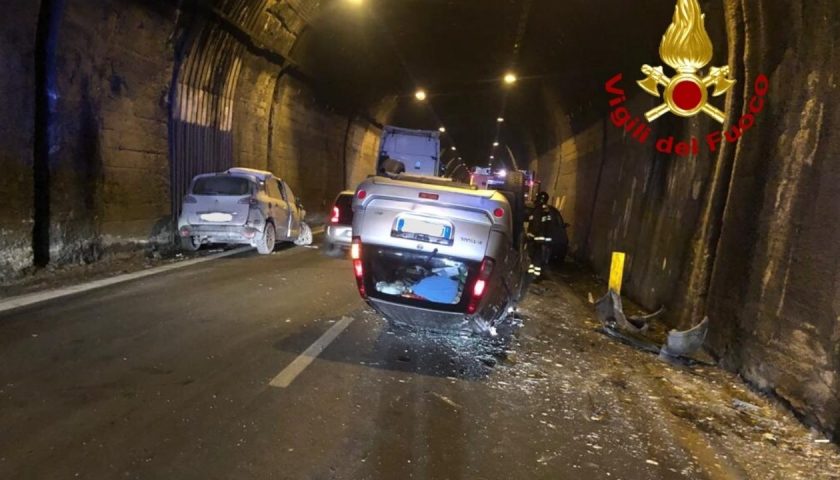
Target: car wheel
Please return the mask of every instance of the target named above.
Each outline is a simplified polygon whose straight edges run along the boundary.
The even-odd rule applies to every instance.
[[[257,249],[258,253],[263,255],[267,255],[273,252],[275,247],[276,241],[276,231],[273,223],[267,222],[263,235],[257,245]]]
[[[179,241],[181,250],[188,252],[195,252],[199,250],[201,246],[201,243],[198,237],[192,236],[188,236],[186,237],[180,237]]]
[[[294,242],[295,244],[300,246],[311,245],[313,241],[313,237],[311,229],[305,222],[301,222],[300,233],[296,240]]]
[[[343,251],[340,247],[333,243],[325,242],[323,248],[324,254],[327,256],[337,258],[343,256]]]

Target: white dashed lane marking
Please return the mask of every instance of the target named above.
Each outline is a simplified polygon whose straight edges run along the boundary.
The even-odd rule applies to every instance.
[[[344,330],[352,323],[354,319],[349,317],[342,317],[342,319],[335,324],[301,354],[272,380],[269,385],[278,388],[287,388]]]

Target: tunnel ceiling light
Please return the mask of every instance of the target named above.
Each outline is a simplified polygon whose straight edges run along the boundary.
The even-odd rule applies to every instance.
[[[415,98],[419,101],[425,101],[427,98],[427,93],[422,89],[418,89],[415,93]]]
[[[349,3],[355,5],[360,5],[364,3],[364,0],[346,0],[348,4]]]
[[[503,79],[505,84],[509,85],[513,85],[514,84],[518,81],[518,77],[512,72],[509,72],[504,75]]]
[[[498,123],[503,123],[505,121],[503,117],[498,117],[497,120]]]

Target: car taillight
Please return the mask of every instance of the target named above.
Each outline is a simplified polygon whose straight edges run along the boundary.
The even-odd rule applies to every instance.
[[[257,199],[253,197],[247,197],[239,200],[238,203],[241,204],[253,205],[257,205]]]
[[[339,223],[340,215],[340,211],[338,207],[334,205],[332,212],[332,216],[330,220],[331,223],[335,224]]]
[[[496,208],[493,213],[496,218],[500,218],[504,216],[504,209],[500,208]]]
[[[357,197],[359,200],[363,200],[366,198],[367,194],[368,193],[364,190],[359,190],[357,193]]]
[[[354,272],[359,293],[363,299],[367,299],[366,290],[364,284],[364,268],[361,256],[361,241],[359,237],[355,237],[351,245],[351,256],[353,263]]]
[[[188,196],[185,196],[183,202],[186,204],[195,204],[197,203],[197,199],[194,197],[190,195],[186,195]]]
[[[467,314],[472,314],[476,313],[478,306],[486,291],[487,284],[492,273],[495,264],[494,260],[488,257],[485,257],[480,266],[478,277],[473,286],[469,303],[467,309]]]

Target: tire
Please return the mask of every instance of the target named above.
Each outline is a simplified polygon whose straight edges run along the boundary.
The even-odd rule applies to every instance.
[[[311,245],[313,241],[313,237],[311,229],[307,223],[301,222],[300,232],[299,236],[295,239],[294,243],[299,246]]]
[[[339,258],[343,256],[344,252],[342,248],[332,243],[325,242],[323,247],[323,251],[326,256],[335,258]]]
[[[525,273],[522,276],[520,283],[520,285],[515,297],[515,305],[518,305],[526,298],[528,291],[533,279],[530,274]]]
[[[179,237],[179,241],[181,250],[188,252],[195,252],[199,250],[201,246],[201,244],[197,237],[191,236],[186,237]]]
[[[259,254],[264,255],[271,254],[274,250],[276,243],[276,230],[272,222],[267,222],[263,235],[257,244],[257,250]]]

